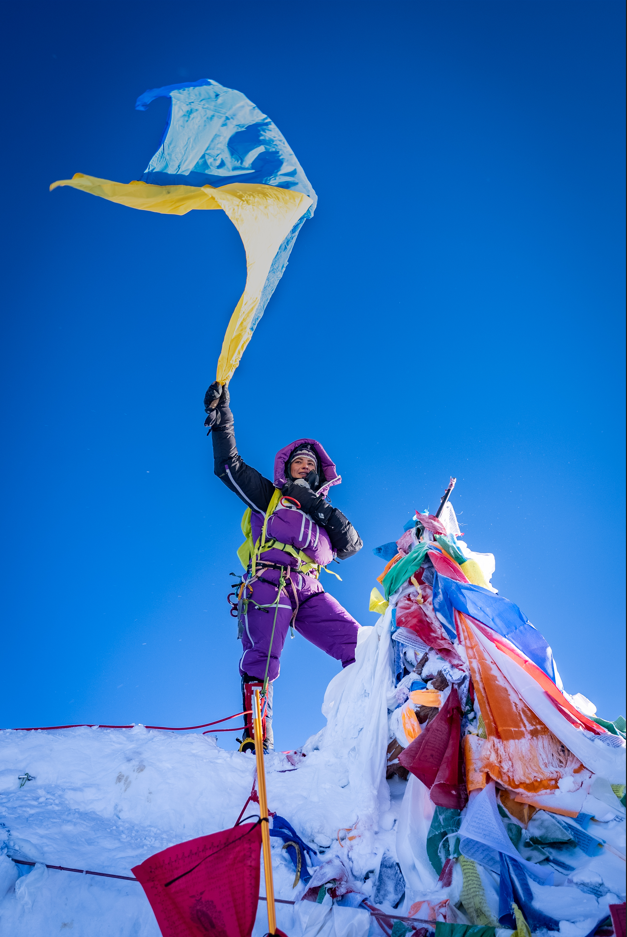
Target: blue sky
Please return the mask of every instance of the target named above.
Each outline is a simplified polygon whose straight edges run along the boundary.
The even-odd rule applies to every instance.
[[[226,602],[243,507],[214,477],[201,400],[214,375],[223,332],[245,282],[244,254],[236,230],[221,212],[199,212],[180,218],[133,211],[64,188],[49,194],[48,184],[78,171],[123,182],[139,177],[159,144],[169,105],[163,99],[136,113],[134,99],[148,88],[205,76],[246,93],[282,130],[319,195],[317,215],[303,227],[287,270],[230,385],[238,440],[243,459],[270,475],[275,451],[299,435],[320,438],[345,478],[333,499],[364,537],[365,548],[327,586],[363,624],[373,624],[367,598],[381,567],[371,548],[397,537],[414,509],[435,509],[450,474],[459,478],[453,501],[471,549],[496,553],[495,584],[549,639],[568,691],[588,695],[607,719],[624,712],[623,552],[624,8],[619,2],[415,2],[14,4],[5,6],[4,106],[3,347],[3,726],[91,722],[187,725],[219,718],[239,710],[238,645]],[[321,698],[338,665],[299,637],[287,643],[275,698],[277,745],[293,749],[322,726]]]

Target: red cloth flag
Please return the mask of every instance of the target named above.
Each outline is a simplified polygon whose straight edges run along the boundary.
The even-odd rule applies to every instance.
[[[446,660],[454,667],[464,670],[466,666],[445,633],[443,627],[433,611],[433,607],[425,602],[420,606],[413,595],[407,594],[397,602],[396,624],[400,627],[406,628],[414,632],[427,646],[435,649],[439,655]],[[427,597],[431,600],[431,592],[421,583],[422,591],[427,593]]]
[[[609,905],[609,908],[614,928],[615,937],[625,937],[626,933],[626,903],[624,902],[621,904]]]
[[[191,840],[168,848],[150,857],[131,871],[142,885],[153,910],[163,937],[240,937],[250,937],[255,921],[259,895],[260,873],[261,823],[246,824]]]
[[[436,550],[429,550],[428,554],[437,572],[442,575],[459,582],[468,583],[469,581],[463,571],[463,566],[461,567],[444,553]]]
[[[457,689],[453,686],[441,710],[427,727],[399,756],[399,762],[421,780],[430,790],[431,800],[437,805],[451,809],[463,809],[467,803],[468,795],[464,780],[462,759],[460,751],[461,729],[461,707]]]

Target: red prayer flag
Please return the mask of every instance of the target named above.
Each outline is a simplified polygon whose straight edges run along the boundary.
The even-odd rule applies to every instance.
[[[614,928],[615,937],[625,937],[626,931],[626,903],[624,902],[620,904],[609,905],[609,908]]]
[[[399,756],[399,763],[420,779],[430,790],[431,800],[437,805],[451,809],[463,809],[467,803],[468,795],[464,779],[460,749],[461,731],[461,708],[457,689],[453,686],[441,710],[426,728]]]
[[[191,840],[168,848],[150,857],[131,871],[142,885],[153,910],[163,937],[234,937],[250,937],[255,923],[259,895],[260,873],[261,823],[246,824]]]
[[[433,612],[428,615],[425,609],[425,605],[418,605],[414,596],[407,594],[398,601],[397,607],[396,620],[398,626],[406,628],[414,632],[427,646],[435,649],[441,657],[448,661],[453,666],[463,670],[466,666],[445,633],[441,624]],[[425,588],[422,582],[421,587]],[[420,573],[418,577],[420,582]]]
[[[462,568],[444,553],[436,550],[429,550],[428,554],[437,572],[442,575],[459,582],[468,583],[469,581],[463,571],[463,565]]]

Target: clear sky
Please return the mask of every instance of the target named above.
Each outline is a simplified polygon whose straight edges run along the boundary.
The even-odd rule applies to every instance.
[[[302,229],[287,270],[230,385],[237,436],[243,459],[270,475],[276,450],[301,435],[321,439],[345,479],[332,498],[361,532],[365,548],[324,583],[363,624],[374,624],[367,597],[382,566],[371,548],[397,537],[414,510],[435,509],[450,474],[459,479],[453,500],[470,548],[496,553],[495,584],[549,639],[568,691],[588,695],[607,719],[624,712],[623,548],[624,8],[620,2],[489,2],[183,2],[157,3],[6,3],[3,8],[3,353],[2,726],[28,726],[83,722],[187,725],[219,718],[240,709],[235,626],[226,604],[243,506],[213,475],[202,401],[245,276],[244,252],[236,230],[221,212],[195,212],[181,218],[134,211],[65,188],[49,193],[48,184],[78,171],[123,182],[139,178],[162,137],[169,101],[156,100],[144,114],[134,110],[134,99],[148,88],[207,77],[247,94],[283,131],[319,196],[318,212]],[[298,637],[287,643],[275,697],[277,746],[294,748],[325,723],[319,711],[324,689],[339,665]]]

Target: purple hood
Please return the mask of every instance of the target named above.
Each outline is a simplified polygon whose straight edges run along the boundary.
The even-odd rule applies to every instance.
[[[317,453],[321,468],[321,483],[318,493],[324,497],[328,493],[328,489],[334,485],[341,483],[341,478],[337,473],[336,467],[320,443],[312,438],[301,438],[293,442],[279,451],[275,457],[274,476],[274,483],[277,488],[282,488],[287,481],[285,473],[287,463],[290,455],[296,447],[302,444],[309,444]]]

